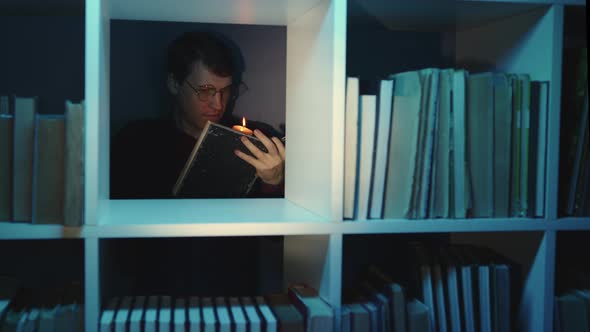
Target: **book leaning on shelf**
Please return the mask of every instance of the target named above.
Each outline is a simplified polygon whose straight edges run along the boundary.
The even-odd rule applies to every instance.
[[[249,155],[253,155],[241,141],[241,137],[246,137],[263,152],[268,152],[263,143],[256,137],[242,133],[222,125],[208,121],[196,142],[172,190],[174,196],[186,198],[243,198],[249,194],[257,180],[256,169],[246,162],[235,155],[234,151],[239,150]]]

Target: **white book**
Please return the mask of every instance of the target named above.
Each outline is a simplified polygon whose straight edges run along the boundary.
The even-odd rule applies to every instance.
[[[37,98],[14,97],[14,124],[13,131],[14,135],[13,146],[13,179],[12,183],[13,189],[13,220],[30,222],[32,218],[32,199],[33,177],[33,158],[35,117],[37,105]]]
[[[231,321],[229,312],[227,306],[223,297],[215,297],[215,305],[218,321],[218,332],[231,332]]]
[[[157,329],[156,323],[157,325],[158,306],[159,300],[158,296],[148,296],[147,303],[145,308],[144,323],[144,332],[155,332]]]
[[[359,163],[358,199],[357,212],[357,220],[367,220],[369,211],[369,204],[373,166],[376,118],[376,95],[361,95],[360,100],[360,109],[361,123],[360,140]]]
[[[452,193],[450,189],[452,176],[450,165],[450,151],[451,147],[450,142],[452,99],[452,85],[453,69],[445,69],[440,71],[438,95],[438,108],[436,136],[433,159],[432,188],[430,195],[430,218],[446,218],[450,217],[450,199]]]
[[[186,322],[186,309],[185,302],[183,298],[177,298],[175,301],[174,309],[173,314],[173,320],[174,324],[173,331],[183,331],[185,330]]]
[[[448,310],[447,309],[450,331],[455,332],[461,332],[461,317],[459,295],[459,280],[457,271],[456,260],[453,259],[446,248],[441,249],[441,264],[444,282],[446,282]]]
[[[435,327],[431,323],[428,317],[429,317],[432,308],[417,300],[413,299],[407,303],[408,323],[408,332],[421,332],[434,331]]]
[[[411,209],[412,189],[414,182],[414,172],[417,154],[420,105],[422,91],[418,72],[412,71],[390,76],[394,80],[393,115],[388,156],[389,160],[386,179],[384,210],[384,218],[406,218],[410,216]]]
[[[261,319],[256,309],[256,305],[251,298],[247,297],[243,297],[240,299],[244,310],[247,320],[248,327],[250,332],[261,332],[262,328]]]
[[[171,303],[172,301],[170,296],[160,296],[160,302],[158,320],[158,332],[169,332],[171,328],[172,318],[172,310]]]
[[[474,271],[470,261],[465,256],[463,252],[460,248],[450,247],[451,258],[457,262],[458,272],[460,275],[460,282],[459,286],[461,290],[462,312],[461,314],[464,321],[465,331],[468,332],[475,332],[475,305],[477,305],[474,301],[473,290],[474,284],[472,278]]]
[[[14,119],[9,110],[9,101],[8,96],[0,96],[0,183],[3,185],[0,185],[0,221],[8,221],[12,220],[12,207],[13,203],[12,194],[12,175],[13,159],[13,144],[14,132],[13,134]]]
[[[362,285],[368,298],[370,298],[371,302],[377,307],[377,313],[378,317],[377,322],[379,326],[380,331],[391,331],[391,323],[390,306],[388,302],[387,297],[381,294],[368,283],[364,282]]]
[[[128,321],[129,315],[132,305],[132,296],[124,296],[121,300],[114,321],[115,328],[115,332],[126,332],[126,325]]]
[[[473,74],[468,77],[467,116],[468,124],[467,128],[468,152],[473,193],[473,207],[472,209],[474,217],[493,217],[494,202],[493,145],[493,74],[489,72],[485,73]]]
[[[371,320],[370,315],[367,309],[362,304],[358,303],[353,303],[349,305],[351,318],[351,331],[370,331],[371,327]]]
[[[188,303],[188,314],[189,328],[189,332],[201,332],[201,325],[202,319],[201,314],[199,297],[191,296]]]
[[[470,204],[469,202],[470,192],[469,169],[467,164],[465,143],[466,139],[466,78],[467,72],[464,70],[455,70],[453,76],[452,99],[452,139],[451,144],[453,152],[452,162],[453,162],[452,176],[453,180],[453,201],[454,205],[452,211],[454,218],[465,218]]]
[[[499,326],[497,330],[502,331],[510,331],[511,322],[511,315],[510,308],[511,304],[510,295],[510,267],[506,264],[494,264],[494,269],[497,281],[497,287],[495,291],[498,301],[498,306],[497,304],[498,312],[495,314],[498,316]]]
[[[28,321],[29,310],[25,309],[24,309],[20,312],[20,316],[16,325],[16,332],[25,332],[26,330],[27,325]]]
[[[146,298],[145,296],[137,296],[133,305],[133,307],[130,313],[129,324],[129,332],[141,332],[141,323],[143,319],[144,309]]]
[[[211,297],[201,297],[202,320],[204,325],[204,332],[216,332],[216,325],[217,321],[215,315],[215,308]]]
[[[374,172],[372,180],[372,188],[369,217],[372,219],[381,219],[383,215],[383,203],[385,191],[385,185],[387,165],[388,160],[390,128],[391,124],[393,93],[393,80],[382,80],[380,83],[380,88],[378,100],[377,123],[377,136],[375,144],[375,151]]]
[[[100,332],[111,332],[113,327],[115,315],[119,301],[119,297],[115,297],[110,300],[108,304],[103,310],[101,315],[100,324]]]
[[[64,183],[64,226],[82,226],[84,205],[83,204],[84,192],[83,188],[84,160],[84,104],[65,101],[65,146],[66,146],[64,159],[65,174]]]
[[[234,327],[234,332],[247,332],[247,322],[246,317],[243,310],[238,298],[236,297],[230,297],[228,302]]]
[[[264,321],[264,326],[266,327],[265,332],[278,332],[278,324],[277,320],[272,311],[262,296],[257,296],[255,299],[257,305],[261,315]]]
[[[345,126],[344,177],[344,212],[343,217],[346,219],[355,219],[356,186],[357,178],[357,156],[358,144],[359,122],[359,79],[355,77],[349,77],[347,80],[346,95]]]
[[[380,324],[381,324],[379,312],[379,308],[373,303],[369,301],[367,301],[362,303],[362,306],[366,309],[369,314],[369,316],[371,331],[381,331]]]
[[[316,289],[315,289],[304,284],[293,284],[287,289],[295,306],[303,316],[306,322],[307,329],[312,332],[317,331],[334,331],[334,313],[331,307],[321,298]]]

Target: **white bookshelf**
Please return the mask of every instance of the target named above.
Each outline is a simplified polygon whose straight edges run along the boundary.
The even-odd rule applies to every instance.
[[[457,62],[475,59],[488,64],[488,69],[510,72],[529,72],[533,80],[550,81],[550,105],[545,218],[437,220],[376,220],[343,222],[342,215],[345,80],[346,76],[347,0],[256,0],[244,2],[231,1],[179,0],[173,4],[159,0],[85,0],[85,95],[86,107],[85,226],[71,228],[55,225],[36,225],[0,222],[0,240],[77,239],[84,241],[86,331],[97,331],[102,290],[101,276],[109,271],[104,262],[109,260],[101,251],[102,242],[135,238],[216,237],[239,236],[284,236],[284,257],[283,282],[303,281],[318,289],[325,300],[335,307],[340,307],[343,272],[345,242],[351,237],[387,234],[411,237],[423,234],[449,233],[462,241],[475,241],[473,234],[491,235],[491,245],[502,246],[502,234],[508,234],[511,242],[536,237],[528,248],[532,253],[527,260],[519,318],[527,331],[552,331],[556,246],[556,238],[561,231],[590,231],[590,218],[559,218],[557,212],[562,49],[565,5],[585,6],[587,2],[578,0],[536,0],[446,1],[453,9],[438,11],[441,2],[433,1],[413,7],[404,1],[365,1],[366,10],[392,31],[441,31],[452,43],[451,52]],[[239,24],[278,25],[287,27],[286,121],[288,125],[289,147],[287,151],[285,199],[213,200],[109,200],[110,46],[109,23],[111,19]],[[378,56],[378,50],[366,50],[367,62]],[[520,255],[507,249],[507,254]]]

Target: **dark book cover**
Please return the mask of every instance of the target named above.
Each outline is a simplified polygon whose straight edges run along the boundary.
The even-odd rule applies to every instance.
[[[208,122],[203,130],[178,178],[173,190],[173,195],[185,198],[237,198],[246,197],[257,179],[255,168],[235,155],[234,151],[239,150],[252,155],[241,141],[241,136],[247,136],[253,144],[262,151],[268,152],[262,142],[255,137],[244,134],[219,124]]]
[[[288,295],[280,293],[281,294],[271,294],[266,297],[269,306],[277,318],[279,327],[279,331],[288,332],[292,331],[295,332],[304,332],[304,318],[294,305],[290,300]]]

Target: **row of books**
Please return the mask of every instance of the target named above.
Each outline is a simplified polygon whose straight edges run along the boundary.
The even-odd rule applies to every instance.
[[[590,332],[590,289],[572,289],[555,298],[555,332]]]
[[[398,275],[395,279],[373,265],[355,288],[345,290],[342,319],[344,331],[410,331],[414,332],[449,331],[510,331],[514,326],[511,315],[516,312],[519,280],[518,269],[514,263],[490,249],[464,245],[438,246],[429,248],[418,243],[412,243],[408,249],[412,253],[408,259],[410,274],[405,276]],[[398,265],[396,274],[400,271]]]
[[[28,222],[46,224],[62,224],[68,226],[78,226],[82,224],[83,214],[83,179],[84,123],[83,104],[66,101],[64,114],[52,115],[39,113],[37,98],[0,96],[0,221]]]
[[[271,294],[266,296],[244,297],[204,297],[192,296],[187,298],[181,297],[173,298],[169,296],[125,296],[112,298],[102,311],[100,319],[100,331],[161,331],[213,331],[226,332],[287,331],[299,331],[322,332],[334,330],[334,316],[332,308],[320,298],[315,289],[304,285],[294,285],[289,288],[288,293]]]
[[[588,80],[587,57],[587,48],[564,50],[564,66],[562,94],[562,132],[560,158],[560,177],[563,181],[560,185],[560,195],[562,199],[560,209],[561,214],[567,216],[590,216],[590,160],[588,151],[590,151],[590,133],[588,107]]]
[[[472,74],[462,69],[446,69],[428,68],[391,75],[388,79],[377,81],[364,81],[352,76],[347,79],[345,121],[344,218],[353,220],[401,218],[434,218],[543,217],[545,204],[547,127],[549,82],[531,81],[529,74],[496,73],[488,72]]]
[[[21,287],[20,282],[12,278],[0,276],[0,331],[28,332],[65,331],[71,332],[84,331],[83,322],[84,311],[83,290],[80,282],[74,282],[63,287],[34,289]]]

